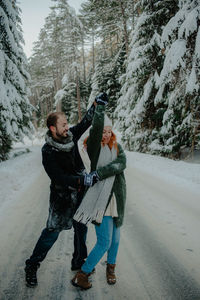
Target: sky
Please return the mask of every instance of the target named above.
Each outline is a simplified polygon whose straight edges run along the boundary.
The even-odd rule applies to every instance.
[[[27,57],[31,56],[33,46],[33,42],[37,41],[39,34],[40,30],[43,26],[45,22],[45,18],[47,17],[50,12],[50,8],[49,7],[54,3],[50,0],[18,0],[18,4],[22,11],[21,15],[22,23],[23,35],[25,42],[24,51]],[[75,9],[77,13],[81,5],[84,1],[85,0],[68,0],[69,5],[75,8]]]

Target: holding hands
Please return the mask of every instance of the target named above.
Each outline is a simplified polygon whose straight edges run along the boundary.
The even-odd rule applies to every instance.
[[[103,105],[107,105],[108,103],[108,95],[104,92],[101,93],[97,96],[96,96],[95,100],[97,104]]]
[[[94,185],[95,183],[99,181],[99,177],[97,172],[95,171],[92,172],[88,174],[85,174],[84,177],[84,184],[85,186],[89,186],[89,187]]]
[[[82,185],[90,187],[92,186],[99,181],[99,176],[97,172],[95,171],[92,172],[88,174],[87,173],[79,178],[80,181],[79,182],[80,185]]]

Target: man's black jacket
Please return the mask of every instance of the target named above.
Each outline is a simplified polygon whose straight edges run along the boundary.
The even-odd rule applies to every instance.
[[[95,107],[96,106],[92,105],[81,122],[74,126],[69,129],[72,132],[74,145],[69,152],[62,151],[46,143],[44,145],[42,148],[42,162],[46,172],[51,180],[51,185],[49,214],[47,222],[47,228],[54,230],[70,229],[72,225],[72,220],[74,212],[78,204],[77,194],[77,190],[80,186],[80,176],[84,168],[81,158],[79,154],[77,142],[81,136],[89,127],[91,125],[94,113]]]

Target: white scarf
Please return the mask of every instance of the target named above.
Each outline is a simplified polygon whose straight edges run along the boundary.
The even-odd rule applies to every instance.
[[[77,221],[87,225],[89,223],[93,221],[97,223],[101,223],[108,201],[114,182],[115,176],[111,176],[106,179],[99,181],[93,186],[88,189],[84,197],[73,218]],[[104,145],[106,146],[101,146],[101,149],[97,165],[97,168],[102,167],[108,164],[112,161],[117,157],[117,151],[114,146],[110,151],[108,145]]]

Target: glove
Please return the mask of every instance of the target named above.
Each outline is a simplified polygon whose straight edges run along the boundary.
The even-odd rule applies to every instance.
[[[89,174],[93,177],[93,182],[92,186],[100,180],[99,176],[97,172],[98,171],[94,171]]]
[[[108,103],[108,95],[104,92],[101,93],[97,96],[96,96],[95,100],[97,104],[103,105],[107,105]]]
[[[99,177],[96,171],[94,171],[88,174],[85,174],[84,177],[84,185],[87,186],[93,186],[99,179]]]

